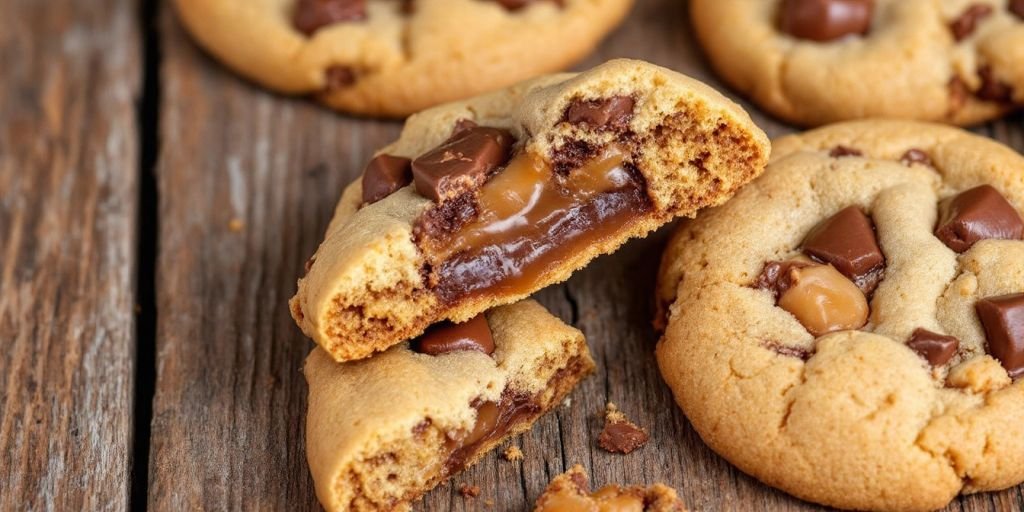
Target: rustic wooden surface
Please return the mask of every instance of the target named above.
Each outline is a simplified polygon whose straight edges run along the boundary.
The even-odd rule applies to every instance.
[[[129,507],[132,457],[135,336],[134,301],[135,293],[138,150],[134,101],[140,80],[139,35],[134,5],[117,0],[79,1],[0,0],[0,321],[0,510],[73,510],[124,509]]]
[[[306,100],[271,95],[227,72],[188,40],[168,7],[152,1],[98,0],[92,2],[0,0],[0,244],[0,399],[0,509],[181,509],[318,510],[302,447],[306,386],[299,369],[311,345],[292,323],[285,306],[306,259],[316,248],[342,187],[357,176],[373,150],[396,137],[401,123],[348,118],[322,110]],[[527,509],[551,477],[574,463],[584,464],[595,483],[664,481],[675,486],[693,510],[818,510],[741,474],[703,445],[673,402],[654,365],[651,297],[655,269],[668,229],[593,263],[565,284],[539,292],[538,298],[558,315],[586,332],[600,370],[571,395],[571,404],[541,419],[532,431],[512,441],[527,455],[522,462],[507,462],[493,454],[428,495],[416,508],[427,510],[488,510]],[[630,17],[580,69],[617,56],[641,58],[685,72],[719,87],[689,35],[684,3],[677,0],[640,0]],[[651,444],[629,456],[612,455],[595,448],[605,402],[612,401],[653,434]],[[1024,496],[1021,488],[958,499],[948,510],[1023,510]],[[1018,116],[977,130],[1024,151],[1024,125]],[[759,124],[773,136],[791,131],[747,106]],[[463,481],[481,486],[481,497],[467,501],[456,492]]]

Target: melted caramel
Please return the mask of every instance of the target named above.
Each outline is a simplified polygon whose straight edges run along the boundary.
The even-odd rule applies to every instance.
[[[544,159],[529,153],[523,153],[514,158],[506,168],[480,189],[476,207],[477,216],[452,233],[440,235],[422,246],[435,267],[435,290],[441,298],[449,301],[489,292],[499,294],[528,292],[540,286],[549,272],[586,246],[612,237],[631,221],[651,208],[641,178],[624,166],[624,152],[610,145],[605,151],[585,165],[563,176],[556,174]]]

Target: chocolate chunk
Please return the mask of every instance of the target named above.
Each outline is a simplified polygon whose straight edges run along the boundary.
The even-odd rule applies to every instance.
[[[306,273],[308,274],[316,260],[315,254],[308,259],[306,261],[304,267]]]
[[[792,285],[791,270],[811,266],[811,263],[791,260],[786,261],[774,261],[766,263],[761,273],[753,284],[754,288],[771,291],[776,299],[786,292]]]
[[[993,9],[991,5],[977,3],[971,5],[957,18],[950,24],[950,28],[956,41],[961,41],[973,34],[979,22],[993,13]]]
[[[900,161],[902,164],[909,167],[918,164],[924,165],[930,167],[934,167],[933,163],[929,155],[920,149],[913,148],[908,150],[901,156]]]
[[[446,321],[431,327],[421,336],[411,342],[411,348],[416,352],[435,356],[457,351],[463,351],[476,350],[489,355],[494,352],[495,346],[490,328],[484,315],[480,314],[464,323],[456,324]]]
[[[885,259],[877,242],[872,221],[856,206],[849,206],[819,224],[809,232],[803,243],[803,251],[812,258],[820,262],[831,264],[845,276],[856,283],[866,295],[870,294],[879,279],[871,277],[884,266]]]
[[[476,190],[492,175],[509,160],[514,139],[508,131],[489,127],[476,127],[462,131],[440,146],[416,158],[412,163],[412,170],[417,192],[421,195],[439,203],[468,191]]]
[[[1024,234],[1024,221],[1011,204],[994,188],[988,185],[982,185],[945,200],[940,205],[940,218],[935,234],[946,246],[959,253],[965,252],[977,242],[986,239],[996,239],[1019,240]]]
[[[475,121],[466,118],[462,118],[457,120],[453,128],[452,133],[449,138],[449,140],[460,136],[471,129],[479,127]]]
[[[647,443],[649,439],[647,432],[627,419],[624,414],[617,409],[614,404],[609,403],[606,408],[605,425],[598,438],[598,444],[602,449],[614,453],[628,454]]]
[[[873,0],[784,0],[779,11],[779,26],[782,31],[798,38],[824,42],[833,40],[852,34],[866,35],[870,28],[874,4]]]
[[[838,145],[830,150],[829,155],[830,157],[837,158],[851,156],[861,156],[864,154],[860,150],[842,145]]]
[[[362,178],[362,199],[364,204],[370,204],[378,201],[412,182],[411,159],[384,154],[380,154],[372,159],[364,171]]]
[[[1024,374],[1024,293],[1013,294],[981,299],[976,304],[976,310],[986,332],[989,353],[1000,361],[1011,377],[1017,377]]]
[[[293,23],[296,29],[308,36],[324,26],[344,21],[358,21],[366,18],[366,9],[365,0],[299,0],[296,6],[293,17]]]
[[[325,83],[324,90],[329,92],[346,88],[355,84],[357,78],[355,72],[351,67],[343,65],[336,65],[330,67],[325,70]]]
[[[922,328],[917,328],[913,332],[911,337],[907,343],[908,347],[915,351],[928,361],[933,366],[940,366],[946,364],[956,353],[959,346],[959,341],[956,337],[939,334]]]
[[[635,103],[633,98],[626,96],[615,96],[607,98],[591,100],[578,99],[571,103],[564,114],[564,121],[573,124],[585,124],[597,128],[607,128],[617,130],[628,128],[629,121],[632,117]]]
[[[1010,0],[1008,8],[1010,12],[1014,14],[1024,20],[1024,0]]]
[[[978,71],[981,81],[981,86],[975,94],[979,98],[988,101],[1003,103],[1008,103],[1012,102],[1013,88],[1009,85],[996,78],[991,66],[983,66]]]

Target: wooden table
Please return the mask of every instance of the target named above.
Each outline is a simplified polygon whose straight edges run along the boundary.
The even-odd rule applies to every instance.
[[[123,0],[0,0],[0,343],[0,510],[190,509],[318,509],[302,448],[306,386],[299,369],[311,346],[291,321],[285,306],[306,259],[317,246],[342,187],[357,176],[374,149],[397,137],[401,123],[354,119],[324,111],[308,101],[271,95],[225,71],[188,41],[167,5]],[[813,506],[762,485],[733,468],[704,445],[674,404],[654,365],[651,297],[655,269],[667,230],[593,263],[566,283],[538,293],[540,301],[587,333],[600,371],[571,395],[571,404],[543,418],[532,431],[513,441],[527,456],[522,462],[508,462],[493,455],[429,494],[419,508],[433,510],[480,510],[490,498],[496,510],[523,510],[539,495],[549,478],[575,463],[583,463],[596,483],[665,481],[675,486],[694,510],[814,510]],[[581,68],[618,56],[643,58],[717,85],[690,36],[683,1],[641,0],[629,19]],[[612,401],[652,433],[652,443],[627,457],[594,449],[605,402]],[[949,510],[1022,510],[1024,495],[1019,487],[1002,492],[960,498]],[[1024,150],[1024,127],[1020,116],[976,130]],[[751,109],[756,121],[773,136],[790,129]],[[481,498],[466,501],[456,491],[464,481],[482,487]]]

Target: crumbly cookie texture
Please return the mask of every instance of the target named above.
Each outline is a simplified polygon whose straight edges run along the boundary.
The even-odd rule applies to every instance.
[[[420,334],[426,327],[444,319],[460,322],[497,305],[514,302],[546,286],[562,281],[597,256],[613,251],[630,238],[642,236],[674,218],[726,201],[738,188],[762,172],[770,150],[766,137],[739,107],[705,85],[671,71],[639,61],[613,60],[581,74],[548,76],[478,98],[434,108],[409,118],[399,140],[381,150],[396,166],[375,159],[368,169],[385,184],[383,198],[364,204],[366,179],[346,190],[336,212],[345,219],[333,221],[290,305],[293,316],[303,331],[339,361],[363,358]],[[549,182],[512,179],[511,188],[558,182],[567,193],[547,194],[556,198],[576,198],[575,187],[606,186],[623,188],[593,194],[572,208],[535,220],[558,224],[546,229],[533,219],[509,218],[499,229],[545,229],[523,240],[536,248],[513,262],[507,256],[481,257],[445,275],[446,270],[471,250],[442,261],[424,251],[452,246],[443,238],[434,240],[428,228],[469,223],[497,211],[480,205],[488,184],[509,178],[512,166],[521,175],[540,169],[553,174]],[[473,158],[500,157],[501,145],[515,139],[506,168],[499,160],[491,175],[474,174],[461,181],[423,183],[395,180],[410,158],[414,174],[419,161],[438,154],[440,145],[459,136],[467,125],[479,144]],[[468,294],[449,290],[452,281],[471,288],[476,274],[494,275],[503,272],[509,278]],[[421,195],[423,185],[440,196],[469,187],[461,196],[437,201]],[[442,156],[431,161],[434,168],[463,160]],[[593,179],[575,179],[578,174],[596,170],[610,173]],[[544,257],[545,251],[566,253],[539,263],[523,261]],[[490,188],[504,202],[503,184]],[[585,242],[565,241],[566,231]],[[483,169],[482,160],[473,160],[474,169]],[[508,269],[512,263],[531,267]]]
[[[438,104],[505,87],[531,77],[560,70],[590,53],[600,40],[619,23],[633,4],[630,0],[175,0],[179,18],[202,46],[235,71],[275,91],[290,94],[310,94],[329,107],[356,114],[401,117]]]
[[[555,477],[537,501],[534,512],[628,511],[661,512],[686,512],[685,504],[678,498],[675,490],[663,484],[659,483],[647,487],[638,485],[626,487],[612,484],[591,493],[587,474],[581,465],[575,465],[566,472]]]
[[[756,2],[745,0],[695,0],[690,3],[694,28],[713,66],[724,80],[774,115],[799,125],[816,126],[839,121],[877,117],[911,119],[969,125],[997,117],[1024,104],[1024,17],[1024,7],[1016,0],[779,0]]]
[[[503,440],[529,429],[537,418],[557,405],[594,366],[581,332],[559,321],[536,303],[529,300],[491,310],[486,315],[495,346],[491,354],[476,350],[460,350],[437,355],[416,352],[406,342],[367,360],[338,364],[319,347],[307,359],[304,372],[310,388],[306,429],[307,456],[318,497],[327,510],[407,510],[411,501],[473,463]]]
[[[840,124],[776,140],[768,171],[724,206],[705,212],[679,229],[666,249],[659,278],[658,300],[669,319],[657,349],[658,365],[676,400],[707,444],[742,470],[771,485],[808,500],[847,509],[930,510],[944,506],[958,494],[1006,488],[1024,481],[1024,381],[1018,378],[1024,341],[1024,323],[1017,317],[1016,344],[993,338],[1007,333],[976,315],[985,299],[1024,292],[1024,250],[1019,213],[1024,211],[1024,158],[1000,144],[954,128],[916,122],[863,121]],[[828,247],[816,227],[834,225],[851,206],[863,213],[873,225],[856,244],[853,228],[833,234],[832,247],[845,245],[853,255],[869,254],[875,237],[884,257],[880,281],[865,295],[840,272],[849,271],[839,258],[835,267],[807,257],[809,245]],[[966,233],[988,233],[966,248],[945,232],[951,201],[988,184],[1005,198],[1003,213],[963,206],[958,214]],[[829,323],[856,310],[845,297],[869,298],[870,312],[844,331]],[[775,276],[797,294],[767,286],[772,261],[792,265]],[[1006,307],[1004,320],[1023,313]],[[834,294],[842,286],[853,288],[842,296]],[[828,333],[811,335],[812,325]]]

